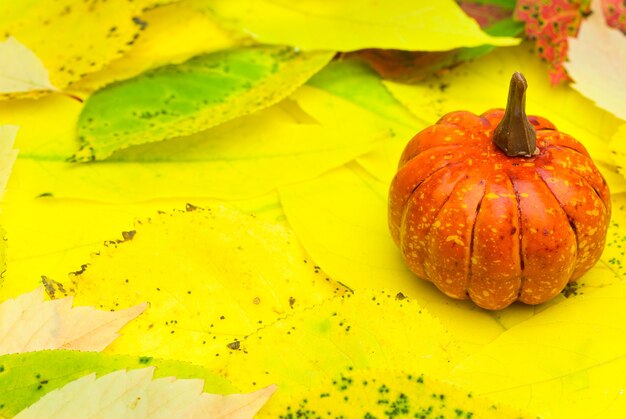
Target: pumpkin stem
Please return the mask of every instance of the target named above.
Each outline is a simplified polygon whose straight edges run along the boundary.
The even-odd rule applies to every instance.
[[[528,120],[525,111],[525,94],[527,87],[527,82],[523,75],[516,71],[511,78],[507,104],[503,118],[495,130],[493,136],[493,141],[507,156],[519,156],[530,157],[539,153],[539,151],[536,146],[536,135],[535,130]]]

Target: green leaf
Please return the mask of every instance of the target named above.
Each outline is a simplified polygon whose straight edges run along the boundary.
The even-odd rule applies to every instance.
[[[154,377],[175,376],[179,378],[204,378],[204,391],[215,393],[236,392],[236,388],[226,380],[198,366],[186,362],[157,359],[149,356],[106,355],[101,353],[92,352],[53,350],[0,356],[0,412],[0,416],[11,417],[32,404],[51,391],[79,378],[94,372],[99,376],[124,368],[132,370],[152,366],[156,367]]]
[[[394,123],[413,129],[421,122],[414,116],[396,99],[392,96],[382,82],[381,78],[366,64],[358,60],[347,59],[332,61],[308,81],[307,85],[321,89],[353,103],[358,106]]]
[[[125,369],[115,371],[98,378],[94,372],[71,382],[60,388],[47,394],[36,402],[16,415],[14,419],[36,419],[80,416],[93,418],[108,417],[132,417],[138,419],[148,419],[156,416],[189,418],[200,417],[212,417],[226,419],[241,419],[252,418],[275,391],[276,387],[271,385],[250,394],[237,394],[223,395],[206,393],[202,391],[204,383],[202,379],[181,379],[174,377],[153,378],[154,366],[129,371]]]
[[[305,82],[332,58],[333,53],[325,52],[302,53],[287,47],[271,47],[258,46],[235,49],[199,56],[179,65],[170,65],[148,72],[133,79],[111,85],[91,96],[86,103],[78,123],[78,136],[83,145],[76,157],[79,161],[107,158],[115,151],[133,145],[148,143],[191,134],[267,107],[279,101]]]
[[[353,51],[368,48],[383,48],[405,50],[437,51],[488,44],[502,46],[518,44],[517,39],[492,37],[481,31],[477,22],[467,16],[453,0],[442,0],[435,2],[419,2],[407,0],[388,2],[383,5],[375,1],[359,1],[353,0],[334,3],[317,0],[300,1],[296,3],[287,1],[253,0],[238,2],[220,0],[208,2],[208,7],[225,22],[256,37],[260,42],[282,45],[286,43],[307,50]]]

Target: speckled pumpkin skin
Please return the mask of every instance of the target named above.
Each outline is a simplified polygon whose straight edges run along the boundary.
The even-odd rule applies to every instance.
[[[536,130],[538,154],[532,157],[507,157],[492,141],[493,132],[503,116],[505,110],[493,109],[479,116],[465,111],[451,113],[416,135],[407,145],[401,157],[397,174],[392,182],[389,195],[389,225],[393,239],[399,247],[408,266],[418,276],[433,282],[444,294],[457,299],[471,299],[481,307],[494,310],[503,308],[518,300],[530,304],[539,304],[552,298],[562,291],[568,282],[575,281],[595,264],[603,251],[610,214],[610,193],[606,182],[594,164],[585,148],[574,138],[557,130],[547,119],[535,116],[527,117]]]

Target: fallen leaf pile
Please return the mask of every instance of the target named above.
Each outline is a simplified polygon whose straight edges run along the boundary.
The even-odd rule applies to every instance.
[[[620,2],[512,0],[414,2],[243,0],[112,0],[101,2],[27,0],[0,5],[0,417],[226,417],[230,418],[269,417],[622,417],[626,412],[625,389],[626,215],[626,117],[623,104],[626,68],[624,10]],[[527,113],[544,116],[584,144],[607,181],[612,195],[612,216],[603,257],[586,275],[550,302],[535,307],[517,303],[501,311],[484,311],[468,301],[452,300],[408,270],[392,240],[387,225],[388,188],[407,140],[448,112],[464,109],[476,113],[505,105],[509,77],[518,70],[528,79]]]

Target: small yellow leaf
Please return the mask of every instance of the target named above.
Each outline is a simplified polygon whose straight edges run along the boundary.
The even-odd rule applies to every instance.
[[[568,39],[569,45],[569,60],[563,64],[574,81],[573,88],[592,100],[600,107],[612,113],[621,119],[626,120],[626,106],[624,106],[624,97],[626,97],[626,38],[620,30],[608,26],[605,21],[600,1],[593,1],[592,6],[593,12],[590,17],[583,21],[577,37]]]
[[[57,91],[59,90],[51,84],[47,70],[42,63],[33,52],[13,37],[9,37],[6,41],[0,43],[0,95],[9,95],[9,97],[24,96],[33,95],[34,92]]]
[[[156,417],[163,418],[171,417],[184,418],[252,418],[271,396],[277,387],[270,386],[250,394],[216,395],[202,392],[203,379],[178,379],[171,377],[153,379],[154,367],[128,371],[119,370],[97,378],[95,372],[71,382],[60,388],[50,392],[32,405],[16,415],[15,419],[38,418],[115,417],[152,418]]]
[[[0,354],[27,352],[48,349],[69,349],[98,351],[102,350],[118,337],[117,331],[127,323],[146,310],[147,304],[142,304],[123,310],[110,312],[97,310],[91,307],[72,307],[72,297],[49,301],[43,301],[43,289],[40,288],[11,300],[7,300],[0,304]]]

